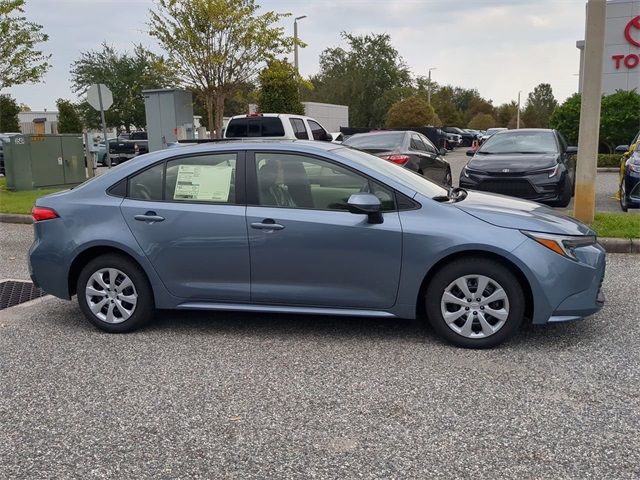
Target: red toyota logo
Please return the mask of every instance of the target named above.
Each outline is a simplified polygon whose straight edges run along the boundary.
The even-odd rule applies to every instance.
[[[630,21],[627,25],[624,32],[625,37],[629,43],[635,46],[640,47],[640,40],[638,40],[632,36],[632,28],[640,32],[640,16],[637,16]],[[640,34],[638,34],[638,38],[640,38]]]

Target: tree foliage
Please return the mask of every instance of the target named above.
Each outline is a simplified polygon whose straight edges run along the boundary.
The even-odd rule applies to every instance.
[[[434,110],[422,96],[417,95],[406,99],[398,101],[391,106],[386,116],[385,126],[388,128],[414,128],[428,126],[440,126],[440,120]]]
[[[20,131],[20,128],[18,114],[20,109],[16,101],[9,95],[4,94],[0,96],[0,132],[4,132],[8,133],[11,132],[15,133]]]
[[[403,93],[399,89],[412,86],[409,70],[391,43],[390,36],[386,34],[354,35],[343,32],[342,37],[348,44],[348,48],[338,47],[325,49],[320,56],[320,73],[311,79],[315,90],[306,98],[317,101],[349,105],[349,124],[361,127],[381,127],[384,123],[384,118],[388,109]]]
[[[24,15],[24,0],[0,0],[0,90],[16,85],[35,82],[39,81],[50,68],[48,60],[51,56],[44,53],[39,49],[38,45],[48,40],[48,35],[42,32],[42,26],[28,21]]]
[[[82,52],[79,59],[72,64],[71,71],[72,90],[77,94],[84,95],[91,84],[103,83],[112,91],[114,100],[112,107],[104,113],[108,127],[125,128],[128,132],[132,126],[140,129],[146,126],[143,90],[175,86],[177,79],[172,66],[164,57],[152,53],[140,45],[134,45],[133,52],[118,52],[112,47],[103,42],[101,50]],[[86,124],[90,127],[97,128],[101,125],[99,113],[85,101],[79,107]]]
[[[542,83],[535,87],[533,91],[528,94],[528,98],[522,115],[522,120],[526,123],[529,128],[548,128],[550,118],[558,104],[553,94],[552,88],[550,84]]]
[[[78,107],[68,100],[62,99],[57,99],[56,104],[58,111],[58,133],[81,133],[83,130],[83,125]]]
[[[512,119],[517,116],[517,111],[518,107],[516,101],[511,102],[502,104],[495,108],[496,127],[507,127]]]
[[[599,139],[612,153],[618,144],[627,144],[637,133],[640,128],[640,94],[634,91],[626,91],[618,90],[616,93],[604,96],[602,100]],[[569,144],[577,145],[578,141],[581,107],[581,94],[574,94],[555,110],[551,118],[550,125],[561,132]]]
[[[269,62],[267,67],[260,72],[258,79],[260,86],[258,97],[258,108],[260,112],[267,112],[297,114],[304,115],[304,107],[300,101],[299,88],[302,81],[298,73],[292,65],[286,60],[280,60],[274,59]]]
[[[493,116],[488,113],[477,113],[471,120],[468,125],[468,128],[480,130],[485,130],[491,128],[495,126],[495,120]]]
[[[246,83],[252,81],[265,63],[279,55],[290,51],[294,45],[294,38],[285,36],[282,27],[275,25],[282,19],[290,15],[271,11],[258,15],[259,6],[252,0],[156,0],[156,9],[150,12],[150,33],[168,53],[169,57],[180,66],[178,72],[182,81],[194,91],[198,92],[207,109],[207,123],[216,127],[210,131],[220,137],[226,101],[230,98]]]

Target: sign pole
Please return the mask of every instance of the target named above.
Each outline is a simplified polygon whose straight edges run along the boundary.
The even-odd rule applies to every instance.
[[[110,170],[111,166],[111,160],[109,150],[109,146],[106,127],[105,116],[103,105],[103,100],[102,95],[101,84],[98,84],[98,95],[100,110],[101,119],[102,127],[105,143],[107,165]]]
[[[574,214],[577,219],[586,223],[592,223],[595,215],[595,189],[601,106],[603,57],[605,29],[606,0],[589,0],[587,5],[584,66],[581,106],[576,174],[575,201]]]

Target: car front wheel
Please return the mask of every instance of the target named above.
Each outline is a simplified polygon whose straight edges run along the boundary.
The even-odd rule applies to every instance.
[[[84,267],[79,276],[77,286],[77,293],[79,306],[86,317],[91,323],[100,329],[112,333],[122,333],[135,330],[152,319],[154,311],[154,303],[152,291],[145,273],[137,264],[125,257],[114,254],[100,255],[91,261]]]
[[[468,348],[490,348],[503,342],[517,330],[523,321],[525,309],[524,295],[517,278],[508,269],[498,262],[481,258],[466,258],[449,263],[435,274],[428,286],[425,301],[427,317],[434,330],[445,339],[456,346]]]

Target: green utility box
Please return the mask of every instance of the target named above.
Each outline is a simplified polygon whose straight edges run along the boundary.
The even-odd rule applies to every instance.
[[[5,144],[4,154],[6,182],[7,189],[15,191],[30,190],[46,187],[73,186],[83,182],[87,179],[85,165],[83,139],[81,135],[18,135],[10,138],[9,142]]]

